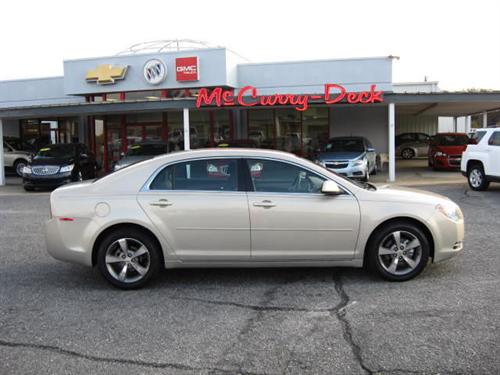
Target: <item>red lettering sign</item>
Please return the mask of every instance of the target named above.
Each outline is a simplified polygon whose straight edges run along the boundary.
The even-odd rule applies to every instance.
[[[203,105],[230,106],[238,105],[242,107],[288,105],[292,106],[299,111],[304,111],[308,109],[310,100],[323,100],[325,104],[334,104],[342,102],[352,104],[366,104],[383,102],[383,91],[376,91],[376,85],[371,85],[370,91],[356,92],[348,92],[343,86],[336,84],[325,84],[324,92],[324,96],[318,95],[277,94],[259,96],[257,88],[250,86],[246,86],[240,89],[238,94],[235,98],[233,89],[224,89],[220,87],[209,90],[205,88],[200,88],[196,103],[197,109]]]
[[[181,82],[190,81],[199,81],[199,64],[198,57],[184,57],[182,58],[176,58],[176,80]]]

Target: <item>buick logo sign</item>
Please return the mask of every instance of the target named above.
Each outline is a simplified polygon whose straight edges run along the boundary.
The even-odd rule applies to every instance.
[[[143,69],[143,74],[146,81],[151,84],[155,85],[159,84],[165,80],[167,75],[167,70],[165,64],[161,60],[157,59],[152,59],[147,61]]]

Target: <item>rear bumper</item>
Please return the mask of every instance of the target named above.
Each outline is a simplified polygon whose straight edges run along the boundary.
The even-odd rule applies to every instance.
[[[47,250],[50,255],[58,260],[92,266],[92,248],[91,243],[85,243],[84,233],[93,223],[88,219],[75,218],[74,221],[61,221],[60,218],[51,218],[45,225],[45,234]]]

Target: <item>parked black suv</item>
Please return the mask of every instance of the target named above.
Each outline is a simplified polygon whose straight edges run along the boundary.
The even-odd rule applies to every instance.
[[[94,156],[84,144],[75,143],[71,144],[66,144],[48,145],[40,149],[33,158],[30,164],[25,167],[23,171],[23,182],[25,190],[31,191],[38,187],[49,188],[53,188],[71,182],[79,181],[96,177],[97,164]]]

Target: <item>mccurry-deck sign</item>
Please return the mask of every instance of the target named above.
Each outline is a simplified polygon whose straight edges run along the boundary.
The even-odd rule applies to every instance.
[[[294,106],[297,111],[304,111],[308,109],[310,100],[317,101],[324,101],[325,104],[334,104],[342,102],[353,104],[361,104],[378,103],[383,102],[383,91],[377,91],[375,84],[371,86],[369,91],[357,92],[348,92],[343,86],[336,84],[324,84],[324,95],[310,95],[284,94],[258,95],[258,89],[252,86],[245,86],[235,95],[233,89],[225,89],[218,87],[213,89],[201,88],[197,97],[196,103],[196,107],[199,108],[204,105],[229,106],[234,106],[236,105],[244,107],[263,106],[288,105]]]

